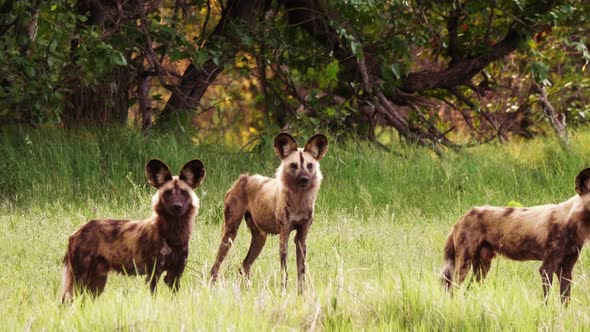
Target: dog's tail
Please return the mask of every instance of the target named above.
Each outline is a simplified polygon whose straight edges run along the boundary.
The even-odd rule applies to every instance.
[[[441,276],[443,287],[449,292],[452,288],[452,284],[453,280],[452,280],[455,268],[455,247],[453,239],[453,232],[451,232],[448,237],[444,250],[444,254],[445,264],[441,271]]]
[[[65,256],[63,260],[64,267],[63,271],[62,280],[62,295],[61,299],[62,303],[67,303],[71,301],[73,297],[74,285],[74,278],[73,271],[71,266],[69,256],[69,251]]]

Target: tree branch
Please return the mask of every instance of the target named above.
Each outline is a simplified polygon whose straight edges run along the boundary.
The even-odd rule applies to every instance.
[[[567,146],[568,144],[568,138],[566,128],[565,116],[561,113],[557,113],[549,101],[547,93],[545,88],[542,84],[534,83],[533,88],[539,95],[539,102],[541,103],[544,113],[545,117],[549,120],[555,132],[560,139],[562,145]]]
[[[221,55],[216,59],[210,58],[198,67],[191,61],[185,71],[178,85],[174,90],[158,120],[162,123],[166,123],[173,113],[182,110],[192,110],[198,105],[205,92],[217,77],[223,70],[226,63],[233,58],[240,48],[240,37],[230,33],[230,26],[239,22],[245,22],[252,26],[258,17],[259,12],[269,4],[269,0],[230,0],[222,9],[222,17],[202,48],[221,49]]]
[[[459,61],[458,49],[458,23],[460,15],[460,5],[459,1],[453,1],[453,8],[447,22],[447,28],[449,41],[448,50],[448,54],[451,59],[449,65],[451,67]]]
[[[537,27],[533,25],[530,18],[514,18],[512,26],[502,40],[492,46],[489,51],[478,56],[460,60],[450,67],[441,71],[435,71],[427,70],[411,73],[402,79],[400,89],[410,92],[420,92],[440,88],[448,89],[457,86],[468,84],[472,77],[478,73],[491,63],[504,57],[517,49],[520,44],[528,39]],[[531,3],[525,10],[530,17],[533,14],[545,14],[555,6],[555,0],[548,0],[550,1],[536,2]]]

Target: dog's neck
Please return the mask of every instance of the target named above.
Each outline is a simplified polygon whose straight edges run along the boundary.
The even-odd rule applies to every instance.
[[[196,211],[196,207],[190,207],[186,213],[180,216],[173,216],[166,212],[157,213],[155,217],[155,224],[161,237],[165,239],[170,246],[180,245],[188,243],[192,230],[192,226]]]
[[[587,207],[582,200],[582,198],[578,196],[571,199],[563,203],[565,206],[569,207],[570,212],[567,218],[568,225],[571,229],[575,229],[576,238],[575,241],[577,246],[582,247],[584,243],[590,240],[590,211]]]

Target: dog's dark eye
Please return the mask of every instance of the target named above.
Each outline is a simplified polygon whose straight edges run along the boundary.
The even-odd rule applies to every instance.
[[[307,169],[310,170],[313,168],[313,164],[312,163],[308,163],[307,165]]]
[[[163,193],[163,194],[165,197],[169,197],[172,193],[172,190],[165,190]]]
[[[189,192],[185,190],[181,190],[180,193],[181,195],[187,197],[189,196]]]
[[[291,163],[290,166],[290,168],[295,169],[299,168],[298,167],[297,163]]]

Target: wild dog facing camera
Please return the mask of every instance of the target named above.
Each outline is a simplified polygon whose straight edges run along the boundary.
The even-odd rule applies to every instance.
[[[211,280],[216,281],[219,269],[237,235],[238,228],[244,218],[252,236],[250,248],[242,264],[241,273],[249,279],[250,269],[264,246],[268,234],[279,234],[281,270],[283,274],[283,287],[286,287],[287,277],[286,261],[288,240],[292,230],[296,230],[295,241],[299,293],[303,291],[306,267],[306,237],[313,220],[315,203],[322,179],[319,162],[325,155],[328,149],[328,141],[325,135],[318,134],[311,137],[303,148],[299,148],[295,139],[287,133],[281,133],[274,139],[274,150],[281,163],[278,167],[273,178],[260,175],[242,174],[226,193],[224,204],[224,224],[221,242],[211,273]]]
[[[145,220],[105,219],[92,220],[83,225],[69,237],[68,246],[64,261],[62,302],[70,301],[77,289],[97,297],[104,289],[109,271],[114,271],[130,275],[145,275],[153,293],[161,274],[166,273],[164,280],[166,284],[176,290],[187,261],[190,236],[192,232],[192,225],[199,209],[199,200],[194,191],[201,183],[205,175],[205,168],[200,160],[192,160],[186,163],[178,176],[172,176],[168,166],[160,160],[154,159],[147,163],[145,172],[150,184],[158,189],[152,199],[153,216]]]
[[[328,149],[328,142],[326,137],[322,134],[316,134],[310,138],[303,149],[298,149],[295,139],[290,135],[286,133],[281,133],[275,138],[274,145],[275,153],[282,161],[282,174],[284,178],[284,182],[294,188],[299,188],[304,189],[313,183],[314,178],[319,174],[319,162],[324,156]]]
[[[147,163],[145,173],[150,183],[153,187],[157,188],[160,193],[159,202],[168,214],[175,216],[179,216],[185,214],[190,204],[192,198],[190,193],[200,185],[205,175],[205,171],[203,163],[199,160],[191,160],[184,165],[177,179],[173,179],[170,171],[167,165],[159,159],[153,159]]]

